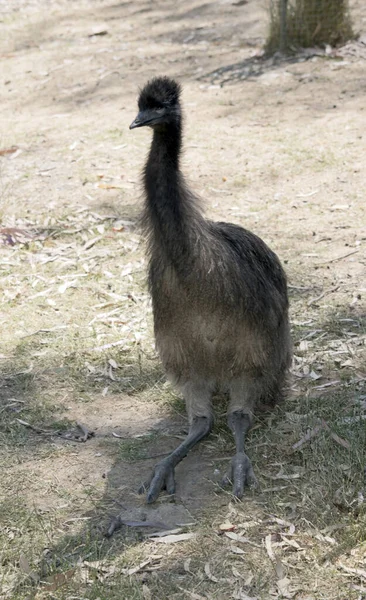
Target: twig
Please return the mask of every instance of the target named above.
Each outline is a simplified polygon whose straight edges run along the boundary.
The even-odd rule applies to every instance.
[[[67,327],[67,325],[60,325],[49,329],[45,328],[42,328],[31,333],[20,336],[21,340],[22,339],[36,335],[40,333],[50,333],[57,330],[62,329],[66,329]]]
[[[304,437],[300,439],[297,443],[293,444],[292,448],[293,450],[297,450],[300,448],[307,442],[314,438],[319,432],[328,427],[324,421],[323,421],[307,433]]]
[[[122,519],[120,514],[112,519],[111,523],[105,535],[108,538],[112,536],[114,532],[118,529],[123,525],[130,527],[150,527],[160,529],[170,530],[172,528],[160,522],[138,521],[134,521]]]
[[[20,424],[30,429],[38,434],[51,435],[55,435],[59,432],[58,431],[44,430],[37,427],[27,422],[17,418],[15,420]]]
[[[296,195],[297,198],[305,198],[310,197],[317,194],[319,191],[319,189],[318,189],[308,193],[301,193]]]
[[[340,285],[336,286],[336,287],[325,291],[318,296],[309,300],[307,303],[307,306],[311,306],[313,304],[317,302],[327,295],[335,292],[339,289]]]
[[[102,345],[102,346],[95,347],[90,349],[90,351],[100,351],[115,347],[116,346],[122,345],[126,343],[126,340],[120,340],[115,342],[114,342]]]
[[[354,575],[360,578],[362,578],[366,580],[366,570],[359,569],[355,568],[351,568],[346,566],[341,563],[340,563],[337,565],[347,573]]]
[[[344,255],[329,260],[323,261],[316,264],[324,264],[336,262],[340,260],[342,260],[354,254],[359,252],[359,249],[354,249],[356,250],[351,251]]]

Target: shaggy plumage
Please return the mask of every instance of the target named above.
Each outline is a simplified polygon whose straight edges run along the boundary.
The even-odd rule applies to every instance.
[[[190,423],[190,432],[186,440],[170,456],[159,463],[148,483],[147,502],[153,502],[164,487],[171,493],[175,492],[174,468],[193,446],[209,432],[213,421],[211,403],[212,392],[219,387],[229,391],[228,423],[234,434],[237,448],[227,479],[233,481],[233,493],[241,497],[245,484],[255,480],[250,461],[244,451],[244,438],[252,422],[253,411],[258,403],[273,404],[280,399],[291,356],[291,344],[289,332],[286,276],[277,257],[258,236],[237,225],[207,220],[202,215],[198,199],[187,186],[180,170],[180,157],[182,141],[182,121],[179,84],[164,76],[146,83],[138,99],[139,113],[130,128],[149,125],[153,130],[153,138],[144,173],[145,204],[142,221],[148,239],[149,285],[152,298],[156,344],[167,375],[184,394]]]

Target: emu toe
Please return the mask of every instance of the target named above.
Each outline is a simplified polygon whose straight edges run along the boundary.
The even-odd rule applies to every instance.
[[[139,488],[139,494],[143,494],[147,491],[146,499],[147,503],[152,503],[156,501],[161,491],[165,489],[169,495],[174,495],[175,489],[174,467],[169,456],[158,463],[155,467],[149,480]]]
[[[258,483],[253,470],[251,462],[247,455],[243,452],[238,452],[232,459],[228,472],[224,478],[222,483],[224,487],[232,483],[233,487],[233,495],[239,499],[243,497],[245,485],[246,486],[258,487]]]

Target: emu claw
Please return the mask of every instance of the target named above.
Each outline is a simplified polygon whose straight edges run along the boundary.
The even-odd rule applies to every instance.
[[[139,494],[147,493],[146,499],[147,503],[154,503],[163,489],[166,489],[168,495],[174,495],[175,491],[174,466],[173,466],[169,456],[161,461],[156,465],[150,478],[145,484],[141,485],[138,491]]]
[[[256,488],[259,486],[253,470],[251,462],[247,455],[241,451],[233,457],[228,472],[223,479],[222,486],[226,486],[231,483],[233,484],[233,495],[239,499],[244,495],[244,488],[247,484]]]

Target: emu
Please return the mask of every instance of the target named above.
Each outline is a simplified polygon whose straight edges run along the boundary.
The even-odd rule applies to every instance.
[[[177,82],[167,77],[157,77],[148,82],[139,94],[138,114],[129,129],[148,126],[153,129],[153,137],[143,176],[145,202],[142,218],[143,228],[147,236],[149,265],[149,288],[152,299],[156,346],[167,375],[184,397],[189,421],[189,435],[172,453],[157,464],[149,480],[140,489],[140,493],[147,491],[146,502],[153,503],[164,488],[170,496],[175,493],[175,467],[201,439],[208,435],[213,425],[212,396],[215,389],[229,392],[228,423],[235,440],[236,452],[224,481],[233,485],[233,494],[240,499],[247,484],[257,484],[250,459],[245,452],[245,437],[251,426],[255,408],[264,404],[273,406],[281,399],[291,356],[286,275],[277,257],[258,236],[237,225],[224,222],[213,222],[203,217],[198,199],[187,185],[180,169],[182,138],[181,88]]]

